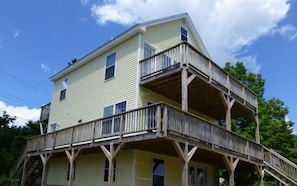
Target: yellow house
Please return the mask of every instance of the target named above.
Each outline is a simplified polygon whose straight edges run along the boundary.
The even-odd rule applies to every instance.
[[[283,183],[296,183],[297,167],[274,151],[266,149],[260,144],[257,114],[257,97],[252,91],[224,71],[211,60],[188,14],[185,13],[138,24],[103,45],[51,77],[54,87],[48,121],[47,133],[28,140],[26,148],[11,172],[11,176],[17,175],[18,170],[22,170],[22,185],[32,185],[37,184],[53,186],[71,185],[80,186],[106,185],[125,186],[194,186],[219,185],[219,169],[227,169],[229,173],[229,185],[234,185],[234,176],[237,171],[257,172],[261,181],[264,175],[263,170],[273,175]],[[231,132],[231,117],[250,116],[254,119],[256,127],[255,141],[251,141]],[[226,120],[226,129],[219,126],[219,120]],[[289,173],[282,166],[290,169]]]

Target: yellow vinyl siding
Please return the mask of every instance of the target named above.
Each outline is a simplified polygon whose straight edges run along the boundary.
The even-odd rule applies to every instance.
[[[93,154],[79,155],[76,162],[75,178],[73,186],[93,186],[100,185],[107,186],[107,182],[104,182],[104,177],[105,157],[103,153],[95,153]],[[133,150],[129,151],[120,151],[116,158],[116,179],[113,185],[116,186],[131,186],[133,181],[132,177],[133,161]],[[66,179],[67,177],[68,160],[65,153],[65,157],[53,158],[50,159],[49,164],[48,176],[47,185],[69,185]]]
[[[156,103],[161,102],[165,102],[176,107],[181,108],[181,103],[179,103],[161,95],[154,92],[150,90],[145,88],[146,87],[141,87],[140,89],[140,93],[139,106],[142,107],[146,107],[148,102]],[[214,119],[195,110],[191,109],[188,111],[199,117],[203,118],[208,121],[216,124],[217,122],[218,121]]]
[[[136,159],[135,163],[136,175],[136,186],[152,186],[152,172],[153,168],[152,165],[153,159],[159,159],[164,160],[164,168],[165,166],[164,175],[164,185],[174,186],[178,186],[182,185],[182,174],[183,164],[182,160],[176,157],[172,157],[148,152],[136,150]],[[214,185],[214,186],[218,185],[218,168],[215,166],[191,161],[188,165],[194,165],[198,167],[204,168],[206,176],[206,185]]]
[[[127,101],[127,110],[134,109],[136,92],[135,90],[136,78],[137,52],[137,37],[135,36],[120,45],[96,58],[64,77],[55,82],[54,91],[51,108],[51,114],[49,124],[55,123],[59,123],[59,129],[78,124],[77,120],[82,120],[84,122],[100,118],[103,116],[103,107],[108,106],[123,101]],[[104,80],[105,74],[105,69],[106,57],[115,51],[116,54],[115,77],[106,81]],[[66,77],[68,80],[68,86],[65,100],[59,101],[60,87],[62,82]]]
[[[145,41],[151,44],[156,47],[157,47],[158,52],[159,52],[166,49],[171,47],[179,43],[180,43],[180,27],[182,23],[182,20],[175,20],[177,21],[173,21],[153,26],[147,28],[145,33],[143,34],[144,38],[144,42]]]
[[[65,157],[52,158],[49,160],[47,180],[47,185],[68,185],[66,180],[67,176],[68,161],[65,153]]]
[[[144,34],[144,41],[145,41],[151,44],[156,47],[157,47],[158,52],[162,51],[171,47],[181,42],[181,38],[180,29],[181,27],[185,28],[188,32],[188,42],[201,52],[201,50],[199,44],[198,44],[189,28],[189,26],[182,20],[184,19],[180,19],[178,20],[177,20],[153,26],[147,28],[145,33]]]

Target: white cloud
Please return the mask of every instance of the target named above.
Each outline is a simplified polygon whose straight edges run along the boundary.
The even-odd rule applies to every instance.
[[[13,124],[17,126],[23,126],[30,120],[35,121],[39,120],[40,114],[40,110],[39,108],[35,108],[31,109],[25,106],[12,106],[8,105],[2,101],[0,101],[0,114],[2,117],[2,114],[5,110],[6,112],[6,113],[13,117],[15,116],[16,118],[15,122]]]
[[[81,0],[81,2],[85,7],[89,2],[90,0]]]
[[[46,65],[42,63],[41,65],[40,63],[40,67],[43,72],[47,72],[50,71],[50,68]]]
[[[289,39],[291,41],[297,38],[297,30],[296,26],[290,25],[292,24],[288,24],[280,27],[278,27],[270,31],[271,35],[278,34],[284,37]]]
[[[176,14],[184,12],[188,12],[213,60],[222,66],[226,61],[237,60],[239,56],[243,56],[241,49],[252,44],[256,40],[266,35],[273,29],[278,28],[278,23],[285,18],[290,6],[290,0],[247,0],[218,0],[214,1],[196,0],[189,0],[185,2],[184,0],[176,0],[173,4],[172,0],[106,0],[98,4],[94,4],[91,9],[93,15],[99,24],[104,24],[108,22],[113,22],[125,25],[129,25],[138,22]],[[253,61],[245,61],[245,63],[253,63],[249,66],[254,66],[258,71],[261,67]],[[295,39],[297,35],[295,32],[295,35],[291,35],[291,39]],[[249,56],[245,59],[251,59]]]
[[[13,34],[13,37],[16,38],[20,35],[20,31],[16,30],[15,30]]]

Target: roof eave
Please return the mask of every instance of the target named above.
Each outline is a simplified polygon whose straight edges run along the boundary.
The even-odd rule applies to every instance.
[[[119,36],[109,41],[93,51],[81,58],[75,63],[71,65],[68,66],[62,70],[51,77],[50,76],[50,80],[54,82],[56,81],[67,74],[77,69],[83,65],[87,63],[93,59],[97,57],[103,53],[109,50],[115,46],[131,37],[136,34],[140,32],[144,32],[145,31],[145,27],[137,25],[136,26],[131,28],[131,29]]]

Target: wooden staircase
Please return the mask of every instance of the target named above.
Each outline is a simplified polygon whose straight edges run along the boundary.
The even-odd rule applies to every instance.
[[[297,165],[292,162],[281,155],[275,151],[274,150],[263,147],[264,153],[264,171],[271,175],[272,176],[283,184],[287,186],[296,186],[297,184]]]
[[[30,158],[27,163],[26,166],[26,174],[24,180],[25,178],[25,185],[33,185],[40,182],[38,179],[41,179],[42,171],[42,163],[40,159],[36,158]],[[13,166],[10,171],[10,177],[13,178],[22,180],[22,173],[27,152],[25,147],[24,149],[18,158]]]

